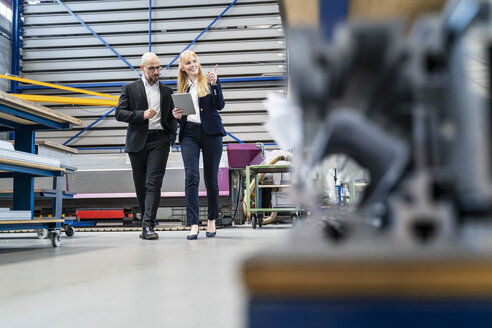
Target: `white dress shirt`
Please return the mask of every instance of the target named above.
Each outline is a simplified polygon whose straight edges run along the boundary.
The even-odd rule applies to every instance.
[[[144,85],[148,104],[148,108],[156,111],[157,113],[155,116],[149,119],[148,130],[162,130],[163,128],[161,124],[161,118],[160,93],[159,82],[157,82],[151,86],[143,75],[142,78]]]
[[[191,81],[191,78],[189,81],[189,93],[191,94],[195,110],[195,114],[187,116],[187,121],[188,121],[201,124],[200,113],[199,107],[198,92],[196,85],[196,81]]]

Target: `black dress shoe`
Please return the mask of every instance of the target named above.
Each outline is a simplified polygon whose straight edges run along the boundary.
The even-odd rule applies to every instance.
[[[159,238],[158,234],[153,231],[153,228],[149,227],[145,227],[147,228],[143,228],[142,235],[141,233],[140,238],[148,240],[156,240]]]

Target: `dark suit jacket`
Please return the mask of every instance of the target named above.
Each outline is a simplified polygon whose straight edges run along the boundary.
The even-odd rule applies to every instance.
[[[200,118],[203,130],[208,135],[220,135],[225,136],[226,134],[222,122],[222,120],[218,112],[224,108],[225,104],[219,79],[215,86],[210,85],[211,93],[204,97],[199,98]],[[181,140],[182,136],[187,120],[187,115],[183,115],[179,122],[180,126],[179,139]]]
[[[137,152],[142,150],[145,145],[147,140],[148,124],[148,119],[144,119],[144,111],[148,109],[148,104],[144,85],[142,79],[124,85],[122,89],[115,115],[117,120],[129,123],[127,130],[125,149],[126,152]],[[176,138],[177,121],[172,115],[172,110],[174,106],[171,96],[173,92],[172,89],[159,82],[160,92],[160,98],[161,124],[165,132],[169,134],[172,145]]]

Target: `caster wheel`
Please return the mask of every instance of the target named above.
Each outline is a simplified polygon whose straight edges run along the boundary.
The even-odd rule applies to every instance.
[[[55,247],[59,247],[61,243],[61,235],[59,231],[57,232],[53,232],[50,234],[50,238],[52,246]]]
[[[263,225],[263,215],[258,215],[258,225],[261,229]]]
[[[257,216],[255,215],[251,215],[252,223],[252,228],[255,229],[256,229],[257,223]]]
[[[66,236],[70,237],[74,236],[75,232],[75,229],[71,226],[66,226],[65,228],[65,232]]]
[[[37,235],[39,239],[46,239],[48,235],[48,230],[46,229],[38,229],[37,231]]]

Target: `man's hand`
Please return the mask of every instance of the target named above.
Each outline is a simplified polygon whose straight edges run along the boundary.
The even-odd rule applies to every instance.
[[[184,113],[184,110],[178,108],[174,108],[172,112],[172,113],[174,117],[175,118],[180,120]]]
[[[144,119],[148,119],[153,117],[158,113],[153,109],[148,109],[144,111]]]

